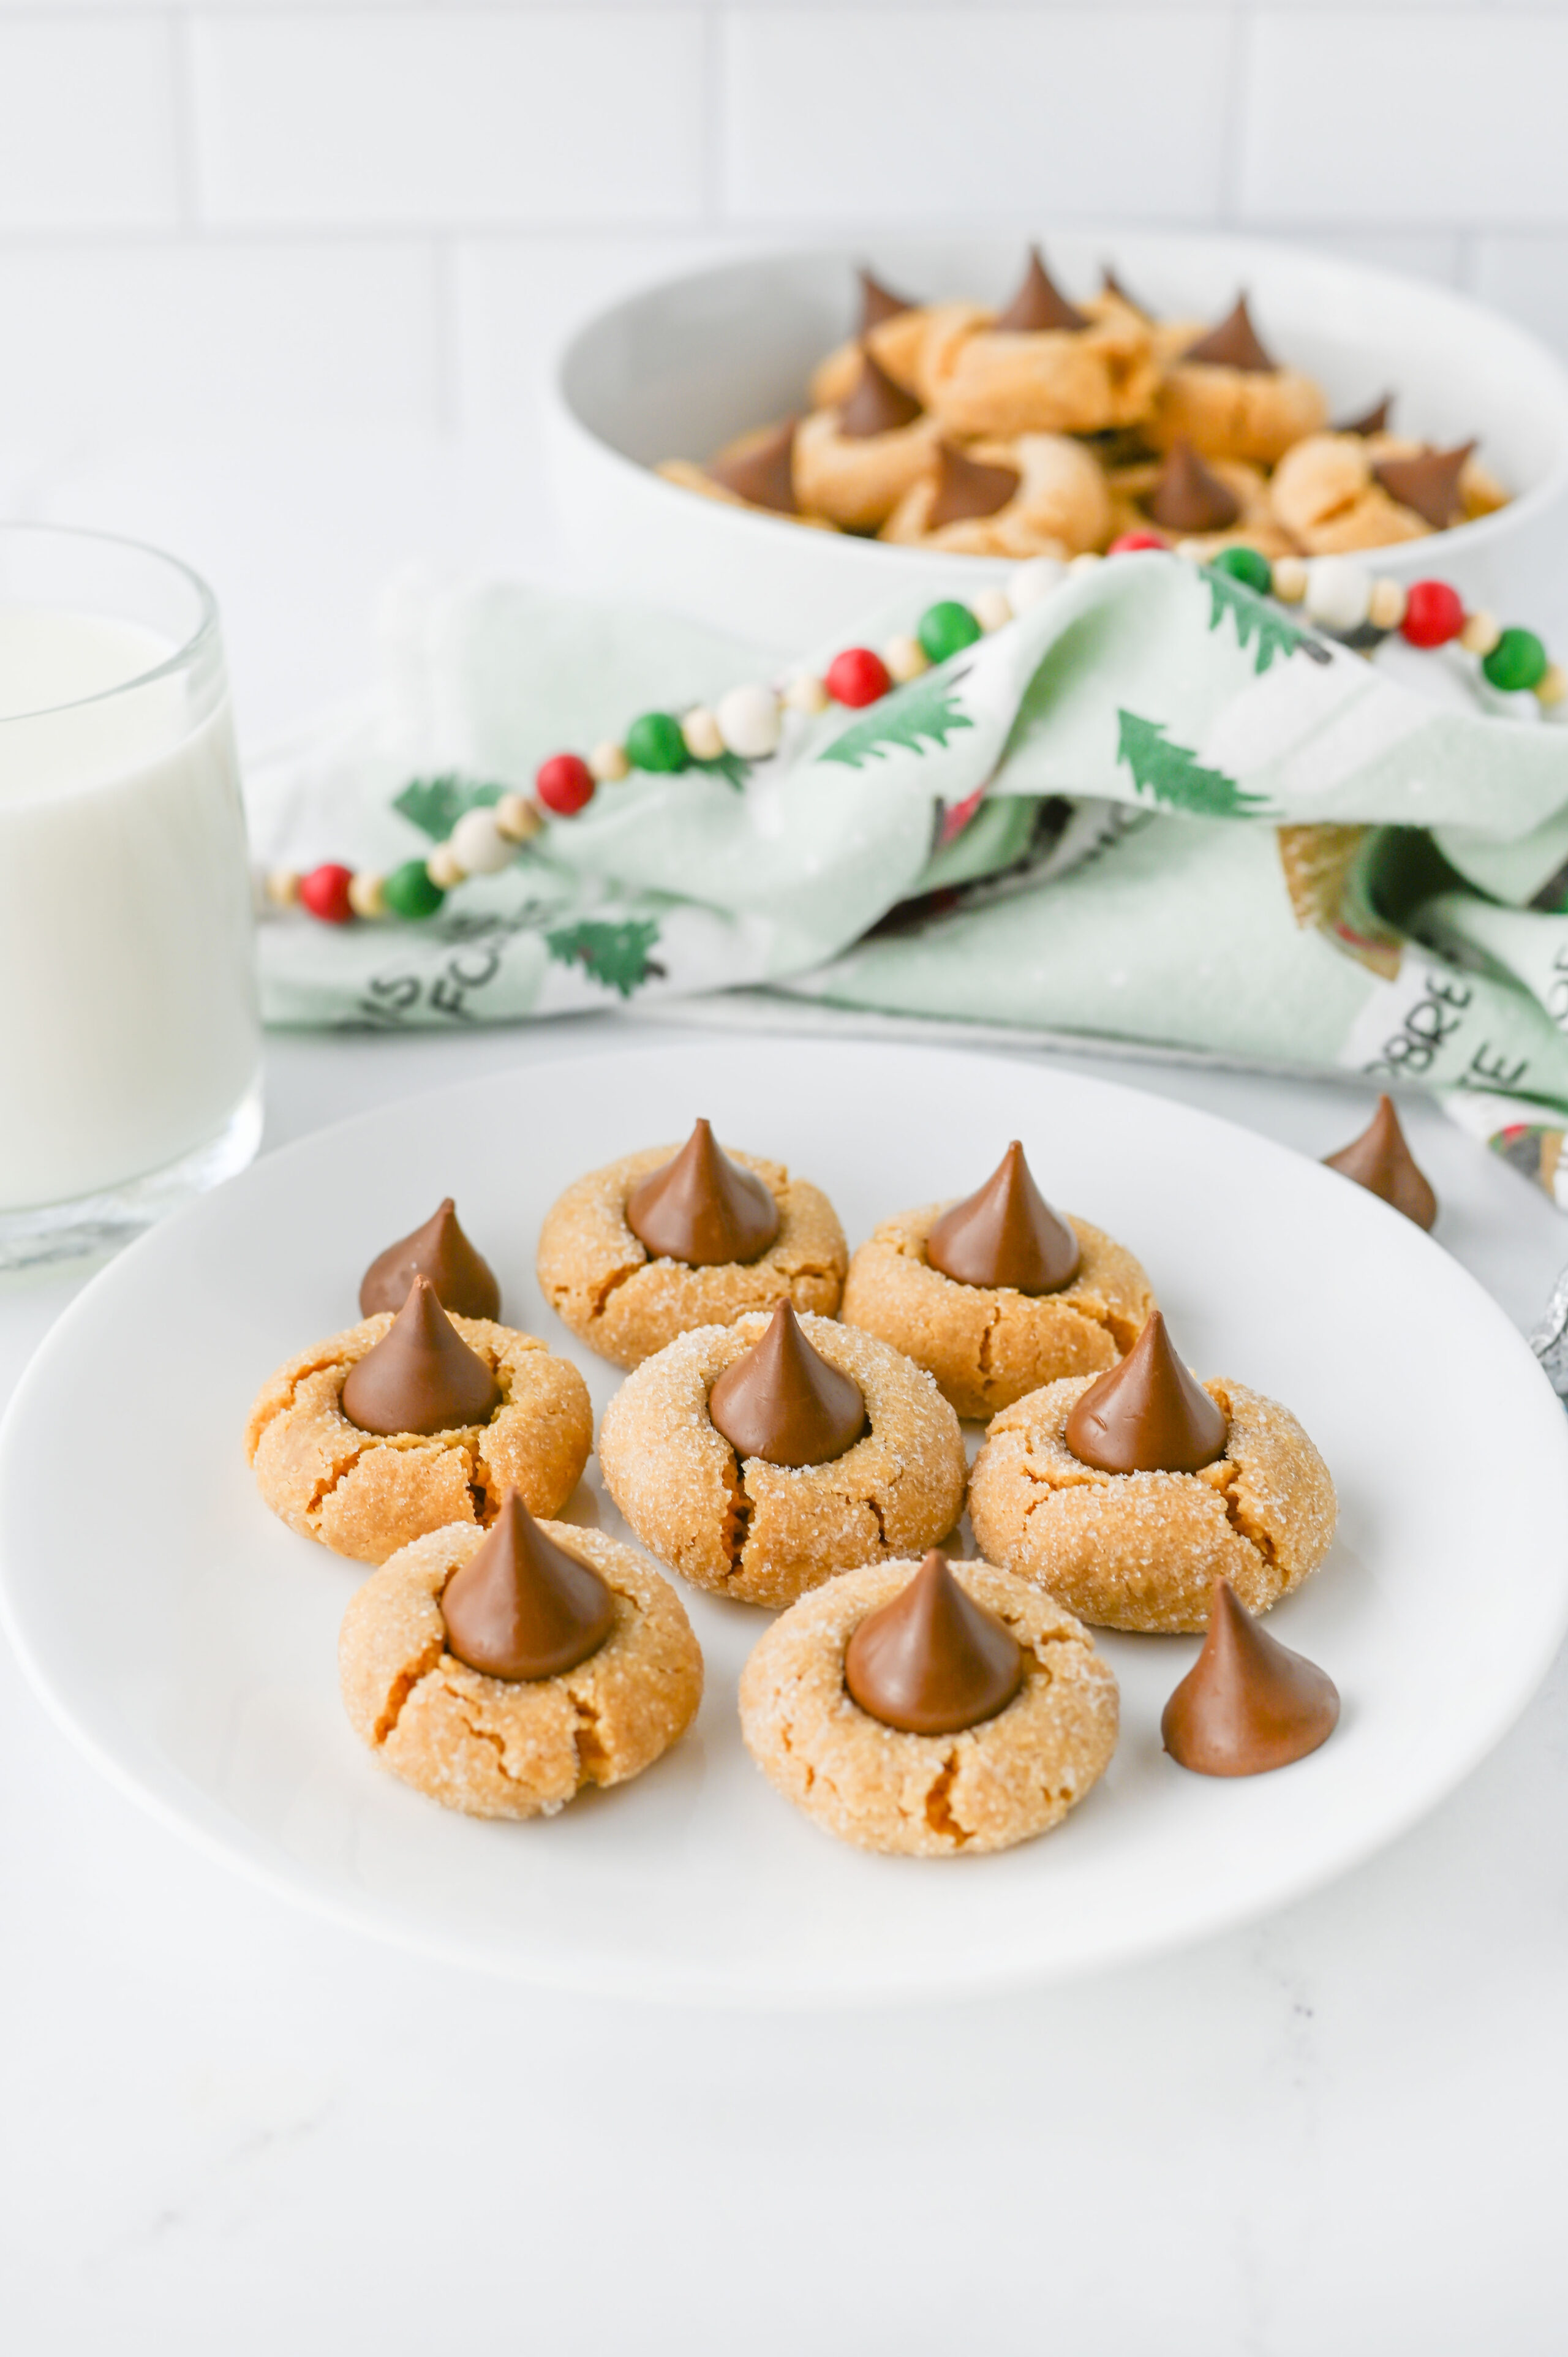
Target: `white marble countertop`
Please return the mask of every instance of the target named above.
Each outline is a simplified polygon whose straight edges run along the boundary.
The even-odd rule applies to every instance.
[[[36,2357],[157,2350],[161,2357],[274,2357],[279,2347],[417,2357],[452,2339],[556,2352],[909,2352],[1051,2347],[1078,2357],[1230,2357],[1546,2354],[1566,2340],[1557,2264],[1568,2086],[1568,1886],[1562,1868],[1568,1780],[1563,1663],[1512,1734],[1448,1803],[1389,1852],[1289,1912],[1164,1961],[979,2006],[761,2016],[612,2007],[469,1976],[378,1946],[289,1908],[200,1857],[110,1790],[57,1732],[0,1648],[0,2003],[5,2014],[0,2206],[7,2344]],[[528,485],[486,501],[482,465],[435,447],[313,455],[140,452],[0,470],[8,509],[134,530],[179,548],[215,577],[226,605],[243,712],[271,728],[360,683],[370,590],[400,554],[547,563]],[[275,1038],[268,1053],[268,1146],[424,1086],[624,1039],[610,1017],[459,1039]],[[1441,1240],[1527,1325],[1568,1252],[1568,1224],[1516,1176],[1419,1103],[1409,1127],[1444,1206]],[[1351,1133],[1365,1095],[1345,1088],[1086,1058],[1088,1067],[1197,1103],[1319,1155]],[[80,1279],[41,1276],[0,1285],[0,1401]]]

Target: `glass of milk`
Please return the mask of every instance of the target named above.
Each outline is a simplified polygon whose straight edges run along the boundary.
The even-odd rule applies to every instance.
[[[239,1169],[254,1153],[261,1131],[260,1053],[249,869],[218,612],[207,586],[177,561],[134,544],[56,528],[0,525],[0,1270],[113,1249],[187,1197]]]

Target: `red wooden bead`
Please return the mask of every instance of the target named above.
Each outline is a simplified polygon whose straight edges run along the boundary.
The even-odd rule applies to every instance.
[[[536,796],[545,807],[559,815],[569,816],[582,810],[594,796],[596,783],[585,762],[575,754],[562,753],[546,759],[537,769],[534,781]]]
[[[348,896],[354,871],[339,863],[324,863],[302,877],[299,885],[299,899],[303,905],[321,921],[340,924],[352,921],[355,915]]]
[[[1405,615],[1399,628],[1410,644],[1422,648],[1435,648],[1458,637],[1466,619],[1462,599],[1450,586],[1436,580],[1420,580],[1409,586]]]
[[[886,694],[891,686],[891,676],[885,663],[873,651],[863,648],[850,648],[838,654],[828,668],[824,683],[832,699],[851,708],[870,705]]]
[[[1110,544],[1107,554],[1112,555],[1150,550],[1166,550],[1169,544],[1161,533],[1146,529],[1134,529],[1120,534]]]

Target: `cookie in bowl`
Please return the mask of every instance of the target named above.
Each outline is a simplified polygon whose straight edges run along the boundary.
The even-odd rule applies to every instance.
[[[1320,384],[1302,372],[1278,364],[1257,336],[1243,293],[1225,318],[1180,351],[1164,375],[1145,429],[1150,442],[1163,449],[1183,437],[1205,458],[1232,458],[1271,468],[1298,439],[1318,431],[1327,420],[1326,400]]]
[[[860,375],[864,355],[869,352],[892,382],[907,393],[917,393],[920,353],[933,313],[929,307],[913,303],[863,268],[858,272],[861,297],[858,334],[828,353],[814,368],[809,382],[809,398],[813,411],[834,407],[850,397]]]
[[[350,1724],[382,1768],[445,1806],[474,1816],[525,1819],[555,1813],[587,1785],[612,1786],[640,1774],[681,1737],[696,1714],[703,1690],[703,1656],[675,1590],[633,1549],[588,1528],[534,1520],[512,1491],[488,1534],[461,1523],[433,1531],[401,1549],[355,1593],[338,1638],[340,1688]]]
[[[1333,1481],[1320,1454],[1288,1408],[1226,1377],[1200,1385],[1178,1359],[1156,1311],[1124,1360],[1102,1377],[1062,1379],[1020,1400],[994,1417],[972,1470],[969,1508],[977,1540],[990,1557],[1034,1582],[1090,1624],[1136,1631],[1192,1633],[1208,1626],[1215,1581],[1227,1578],[1250,1614],[1264,1611],[1316,1570],[1331,1546],[1337,1512]]]
[[[603,1420],[598,1457],[609,1493],[639,1538],[664,1561],[703,1588],[777,1609],[847,1567],[923,1550],[950,1534],[962,1512],[967,1463],[958,1419],[929,1374],[875,1337],[781,1305],[773,1312],[687,1333],[639,1366],[612,1401]]]
[[[852,1258],[841,1310],[845,1322],[872,1332],[926,1368],[961,1417],[984,1418],[1049,1381],[1107,1370],[1134,1339],[1155,1305],[1145,1274],[1131,1252],[1086,1221],[1057,1214],[1041,1196],[1016,1139],[983,1187],[959,1203],[930,1203],[883,1222]]]
[[[1009,441],[983,441],[962,450],[945,439],[935,446],[925,468],[893,510],[879,536],[892,544],[1024,559],[1036,555],[1066,556],[1101,547],[1112,528],[1112,503],[1104,474],[1093,454],[1080,443],[1062,436],[1033,433]]]
[[[1150,327],[1122,300],[1097,297],[1079,309],[1063,297],[1048,275],[1037,249],[1031,249],[1025,275],[1012,300],[999,314],[986,315],[963,305],[931,321],[921,344],[917,390],[948,432],[962,436],[1093,433],[1131,424],[1146,414],[1158,376]]]
[[[848,1255],[842,1227],[825,1194],[779,1164],[719,1146],[705,1118],[681,1148],[658,1147],[631,1154],[574,1182],[547,1213],[538,1243],[537,1272],[544,1296],[568,1327],[600,1355],[630,1369],[688,1330],[790,1301],[798,1308],[832,1317],[838,1309]]]
[[[794,479],[803,506],[849,531],[874,532],[885,522],[908,492],[934,468],[939,425],[922,409],[918,400],[894,382],[867,349],[863,357],[860,373],[843,402],[813,414],[800,424],[795,441]]]
[[[740,1682],[740,1724],[748,1749],[770,1783],[824,1830],[861,1849],[929,1857],[998,1852],[1052,1829],[1094,1785],[1113,1754],[1119,1725],[1116,1679],[1079,1621],[1028,1583],[983,1562],[952,1564],[934,1550],[920,1562],[894,1561],[846,1572],[798,1602],[768,1630],[746,1662]]]
[[[294,1530],[340,1555],[378,1565],[414,1538],[448,1524],[478,1527],[492,1522],[506,1491],[514,1490],[539,1514],[554,1514],[576,1489],[592,1445],[592,1409],[580,1372],[532,1336],[489,1320],[446,1314],[428,1278],[417,1276],[397,1315],[381,1312],[301,1353],[271,1376],[252,1406],[245,1450],[265,1504]]]

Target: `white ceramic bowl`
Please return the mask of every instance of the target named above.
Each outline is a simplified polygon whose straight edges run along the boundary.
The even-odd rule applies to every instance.
[[[803,528],[690,494],[650,471],[664,457],[703,458],[733,435],[800,407],[811,364],[850,332],[858,301],[854,262],[861,257],[892,285],[917,297],[1004,300],[1023,264],[1023,240],[958,243],[894,242],[845,252],[757,253],[665,281],[607,307],[569,338],[552,373],[547,424],[554,495],[567,540],[590,578],[788,651],[843,632],[904,588],[951,580],[955,567],[977,583],[1008,569],[993,560],[933,554]],[[1568,619],[1568,373],[1546,349],[1520,328],[1447,289],[1291,246],[1230,238],[1077,230],[1044,237],[1050,267],[1068,293],[1092,291],[1104,261],[1162,315],[1218,318],[1245,286],[1263,341],[1325,383],[1333,416],[1354,413],[1392,389],[1397,428],[1444,447],[1476,436],[1486,461],[1516,495],[1503,511],[1380,555],[1379,568],[1407,579],[1435,572],[1502,619],[1552,630]]]

